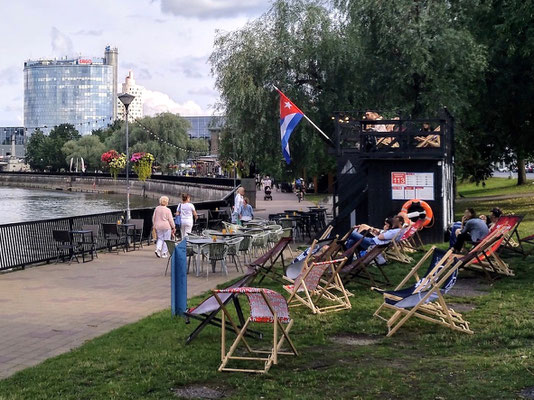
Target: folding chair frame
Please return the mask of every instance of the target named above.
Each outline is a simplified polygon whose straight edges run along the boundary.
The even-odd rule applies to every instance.
[[[201,321],[201,323],[191,332],[186,341],[186,345],[195,339],[206,326],[210,325],[221,328],[222,326],[222,321],[217,316],[221,308],[219,307],[208,313],[204,314],[197,314],[193,312],[198,306],[192,309],[188,309],[185,314],[187,318],[191,318]],[[235,294],[231,294],[223,303],[226,305],[232,301],[236,310],[239,321],[240,327],[244,326],[245,322],[241,306],[237,297]],[[254,278],[253,274],[246,276],[229,287],[231,288],[247,286]],[[262,333],[248,330],[247,335],[251,337],[262,338]],[[208,296],[199,306],[205,301],[209,300]],[[190,323],[188,319],[186,319],[186,323]],[[230,327],[226,328],[230,330]]]
[[[386,245],[378,245],[369,250],[365,255],[355,260],[350,264],[345,266],[340,273],[345,282],[351,281],[355,281],[359,283],[356,279],[361,278],[367,279],[371,286],[377,286],[377,283],[384,285],[390,285],[391,283],[381,266],[375,260],[379,255],[384,253],[388,249],[392,242]],[[371,274],[367,268],[373,261],[384,279],[383,281],[377,279]]]
[[[434,267],[430,273],[423,279],[418,287],[414,290],[413,294],[424,292],[425,294],[416,305],[408,309],[397,307],[384,301],[382,305],[377,309],[373,315],[387,322],[388,332],[387,336],[390,337],[412,316],[447,327],[451,329],[470,334],[474,333],[469,327],[469,323],[463,319],[461,314],[448,307],[441,291],[441,287],[445,284],[451,275],[456,272],[463,262],[462,260],[456,260],[451,256],[452,250],[451,248]],[[432,247],[396,288],[395,290],[400,290],[412,276],[419,280],[417,273],[418,270],[434,251],[435,247]],[[386,309],[393,310],[394,314],[388,319],[380,315]],[[388,298],[392,300],[401,300],[401,298],[387,293],[383,293],[384,299]],[[429,301],[433,293],[438,297],[435,301]]]
[[[218,369],[219,372],[225,371],[238,372],[263,373],[267,373],[273,364],[278,364],[278,355],[293,355],[298,356],[298,352],[289,336],[290,331],[294,321],[290,320],[285,329],[271,303],[263,291],[260,292],[264,300],[273,316],[273,345],[271,351],[256,349],[251,347],[245,338],[251,319],[247,320],[241,329],[237,326],[223,303],[218,295],[217,291],[212,292],[219,303],[223,312],[221,336],[221,364]],[[232,360],[264,361],[264,369],[250,369],[228,368],[227,364]],[[237,336],[227,352],[226,348],[226,327],[227,319]],[[249,354],[263,354],[267,357],[239,356],[234,356],[233,354],[242,341]],[[280,351],[286,339],[288,343],[291,351]]]
[[[345,257],[344,258],[314,263],[306,267],[301,274],[301,278],[296,280],[296,284],[283,286],[290,294],[288,301],[289,308],[303,305],[311,309],[313,314],[319,314],[339,311],[352,308],[349,298],[350,293],[345,289],[342,281],[339,275],[339,272],[349,258]],[[328,265],[331,273],[328,279],[324,280],[320,280],[315,288],[309,288],[306,283],[306,278],[312,271],[314,267],[318,267]],[[323,298],[338,304],[320,307],[316,305]],[[342,295],[336,295],[331,289],[337,289]],[[304,291],[304,296],[299,295],[299,291]],[[336,268],[334,264],[338,264]],[[328,268],[322,273],[324,274]]]

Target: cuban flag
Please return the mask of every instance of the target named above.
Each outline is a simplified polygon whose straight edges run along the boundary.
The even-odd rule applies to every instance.
[[[290,157],[289,140],[292,133],[295,128],[303,117],[303,112],[286,97],[281,91],[277,89],[280,94],[280,120],[281,136],[282,152],[287,164],[290,164]]]

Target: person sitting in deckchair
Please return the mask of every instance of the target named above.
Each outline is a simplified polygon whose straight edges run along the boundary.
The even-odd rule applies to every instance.
[[[487,216],[485,215],[480,215],[480,219],[481,219],[487,223],[488,227],[490,231],[494,227],[498,220],[503,214],[502,210],[498,207],[494,207]]]
[[[386,219],[384,223],[384,227],[382,230],[364,225],[355,226],[353,231],[345,243],[345,247],[348,248],[352,247],[355,243],[361,239],[363,239],[360,246],[363,250],[367,250],[371,246],[387,244],[397,236],[401,229],[403,222],[402,218],[395,216],[396,217]],[[371,235],[370,237],[366,236]],[[366,230],[367,235],[365,233]]]
[[[464,215],[462,218],[462,224],[461,228],[456,230],[456,242],[453,247],[455,252],[459,253],[461,251],[466,240],[469,239],[474,243],[479,241],[485,237],[489,232],[488,226],[487,226],[485,221],[477,217],[475,210],[472,208],[467,208],[464,213]]]

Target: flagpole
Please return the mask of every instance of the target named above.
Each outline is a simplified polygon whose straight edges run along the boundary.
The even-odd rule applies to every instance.
[[[302,113],[303,117],[319,132],[323,135],[323,136],[329,143],[333,145],[334,144],[332,140],[307,116],[303,111]],[[276,87],[273,83],[273,87],[281,94],[284,94]]]

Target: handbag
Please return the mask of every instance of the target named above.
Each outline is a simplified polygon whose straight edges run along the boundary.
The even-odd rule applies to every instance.
[[[180,203],[178,210],[180,213],[180,215],[176,215],[174,218],[174,222],[176,227],[180,227],[181,225],[181,205]]]

